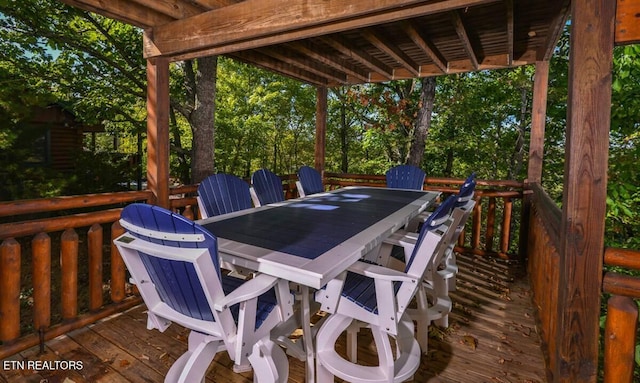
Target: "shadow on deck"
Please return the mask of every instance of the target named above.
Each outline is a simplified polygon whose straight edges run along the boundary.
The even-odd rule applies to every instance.
[[[415,376],[414,382],[447,383],[546,383],[543,357],[536,328],[529,286],[521,266],[474,256],[459,256],[458,290],[453,293],[454,310],[450,317],[450,327],[445,330],[431,327],[429,350]],[[39,355],[37,346],[0,362],[0,382],[19,383],[36,382],[59,383],[102,382],[163,382],[165,374],[173,362],[186,350],[187,331],[174,324],[164,333],[146,330],[146,318],[144,305],[47,342],[45,354]],[[232,362],[225,353],[218,353],[207,376],[207,382],[252,382],[252,372],[237,374],[232,371]],[[290,357],[290,382],[304,382],[304,363]],[[375,350],[368,350],[366,339],[360,339],[359,346],[361,358],[375,358]],[[344,339],[337,348],[344,349]]]

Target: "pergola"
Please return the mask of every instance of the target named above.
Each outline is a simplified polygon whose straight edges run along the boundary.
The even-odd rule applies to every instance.
[[[148,60],[148,184],[160,206],[169,206],[169,168],[169,62],[213,55],[225,55],[318,86],[316,168],[323,169],[327,87],[503,68],[532,64],[536,66],[528,173],[528,183],[533,189],[541,181],[549,61],[565,23],[570,17],[571,33],[565,174],[560,237],[559,289],[557,303],[557,331],[550,351],[550,375],[558,382],[596,382],[598,354],[599,302],[601,292],[610,113],[612,53],[614,44],[640,41],[640,2],[636,0],[245,0],[60,0],[65,3],[140,27],[144,30],[144,55]]]

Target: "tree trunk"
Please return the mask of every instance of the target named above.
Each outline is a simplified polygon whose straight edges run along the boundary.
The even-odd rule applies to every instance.
[[[208,176],[214,173],[215,169],[214,160],[214,137],[215,127],[214,123],[217,67],[217,56],[197,58],[195,82],[195,98],[192,111],[189,120],[193,133],[192,156],[192,183],[198,183]]]
[[[420,167],[424,156],[426,139],[430,127],[432,114],[434,106],[436,83],[436,77],[426,77],[422,79],[421,103],[414,131],[414,136],[411,145],[406,163],[412,165]]]

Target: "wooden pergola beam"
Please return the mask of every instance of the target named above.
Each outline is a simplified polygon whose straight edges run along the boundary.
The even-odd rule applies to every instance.
[[[407,21],[402,24],[402,29],[411,39],[433,62],[443,73],[448,73],[448,64],[444,58],[440,53],[436,47],[428,40],[421,35],[416,25],[411,21]]]
[[[209,11],[199,15],[158,26],[148,33],[144,48],[145,57],[166,56],[178,56],[182,59],[218,54],[222,54],[274,44],[286,42],[411,18],[423,15],[451,11],[461,8],[491,3],[503,0],[470,0],[466,1],[452,0],[425,3],[418,0],[380,0],[373,2],[364,2],[357,0],[328,0],[321,2],[310,2],[306,0],[248,0],[233,5]]]
[[[59,0],[62,2],[74,7],[88,11],[97,13],[109,18],[115,19],[144,29],[150,26],[169,23],[176,20],[174,18],[165,14],[159,12],[153,11],[146,7],[134,2],[123,0],[110,0],[105,8],[105,2],[101,0]]]
[[[329,56],[324,56],[321,49],[309,45],[301,42],[293,42],[287,45],[298,52],[307,56],[316,61],[326,65],[355,78],[361,81],[366,82],[368,78],[368,74],[360,71],[348,63],[339,61]]]
[[[458,11],[452,11],[450,14],[453,23],[458,36],[473,66],[474,70],[478,70],[479,66],[478,59],[472,44],[470,40],[466,29]]]
[[[362,34],[368,42],[375,46],[399,63],[403,68],[416,77],[420,76],[419,66],[409,57],[396,46],[389,42],[388,39],[371,29],[363,30]]]
[[[367,53],[352,46],[345,42],[332,37],[326,37],[322,40],[334,49],[340,52],[344,55],[350,57],[375,72],[390,80],[393,79],[393,69]]]

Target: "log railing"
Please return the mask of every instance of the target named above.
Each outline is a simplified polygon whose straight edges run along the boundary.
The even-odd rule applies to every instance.
[[[125,267],[111,240],[123,232],[118,222],[122,207],[133,202],[151,202],[153,197],[150,191],[137,191],[6,202],[0,202],[0,359],[39,344],[43,350],[45,341],[136,305],[140,300],[127,285]],[[466,235],[462,235],[458,249],[481,255],[496,255],[502,257],[514,257],[518,251],[514,247],[520,234],[510,229],[519,225],[513,214],[514,203],[519,203],[522,197],[522,184],[517,182],[479,181],[476,196],[477,204]],[[171,208],[192,219],[197,219],[196,185],[189,185],[171,189]],[[326,185],[331,189],[351,185],[384,186],[384,177],[346,174],[325,174]],[[424,188],[449,193],[456,192],[463,180],[443,178],[427,178]],[[283,176],[283,187],[288,198],[296,197],[295,176]]]
[[[147,191],[112,193],[7,202],[0,203],[0,279],[0,359],[27,348],[40,344],[41,351],[44,347],[44,341],[136,305],[141,301],[127,292],[124,264],[112,245],[108,255],[104,254],[105,245],[124,231],[117,222],[123,205],[137,201],[148,201],[153,195]],[[108,279],[103,277],[103,265],[109,265]],[[30,319],[21,314],[21,309],[29,307]],[[109,292],[108,302],[103,301],[105,283]],[[110,233],[109,240],[105,241],[105,225]],[[86,308],[80,306],[80,300],[86,301]],[[80,291],[88,293],[79,300]],[[85,276],[80,274],[79,269],[86,270]],[[59,302],[52,310],[52,302]],[[22,265],[28,265],[26,270],[22,270]]]
[[[607,303],[607,315],[604,336],[604,383],[630,383],[634,381],[635,354],[638,322],[638,306],[634,299],[640,299],[640,251],[609,248],[605,250],[604,261],[606,265],[616,267],[619,271],[608,271],[604,274],[603,283],[603,291],[611,295]],[[635,276],[620,272],[629,270],[635,271]]]

